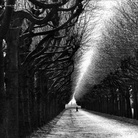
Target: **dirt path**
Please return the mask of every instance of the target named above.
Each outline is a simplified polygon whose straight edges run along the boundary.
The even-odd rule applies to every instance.
[[[57,120],[56,124],[55,124],[51,122],[51,125],[47,125],[42,128],[32,135],[30,138],[138,138],[138,125],[135,125],[117,120],[112,117],[110,118],[104,117],[106,116],[98,115],[83,110],[79,110],[79,112],[76,112],[75,109],[71,109],[73,110],[68,110],[64,111],[62,115],[58,116],[58,120]],[[56,117],[53,121],[57,119]]]

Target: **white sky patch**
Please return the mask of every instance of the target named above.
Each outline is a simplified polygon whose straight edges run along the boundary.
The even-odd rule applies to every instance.
[[[93,81],[94,83],[94,80],[91,80],[91,78],[94,79],[95,75],[94,73],[95,69],[96,60],[98,60],[98,53],[99,47],[98,43],[102,37],[101,37],[103,29],[104,31],[105,26],[108,27],[108,23],[107,22],[114,16],[115,12],[115,5],[117,8],[120,4],[121,6],[121,0],[102,0],[98,2],[97,1],[97,5],[101,8],[99,8],[95,10],[92,16],[94,16],[89,23],[88,28],[88,30],[92,30],[90,32],[89,38],[87,38],[91,40],[87,43],[88,47],[87,51],[86,51],[82,57],[82,59],[79,64],[78,71],[79,69],[79,73],[76,80],[76,85],[74,89],[74,94],[80,95],[84,95],[80,93],[82,93],[84,84],[88,83],[90,83],[86,81]],[[94,27],[94,29],[90,29]],[[89,75],[90,74],[92,75]]]

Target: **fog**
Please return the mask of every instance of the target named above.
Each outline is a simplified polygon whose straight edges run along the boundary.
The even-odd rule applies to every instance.
[[[88,24],[86,33],[90,33],[87,39],[90,40],[83,46],[85,49],[83,52],[83,53],[79,62],[76,66],[76,70],[77,70],[73,75],[75,79],[74,79],[73,96],[74,94],[75,98],[79,98],[83,96],[87,91],[90,85],[91,86],[95,84],[98,84],[110,71],[114,70],[114,69],[117,65],[112,64],[112,61],[108,60],[108,55],[106,55],[103,51],[104,48],[102,44],[103,34],[104,33],[106,33],[106,30],[109,26],[110,28],[110,23],[112,19],[116,13],[117,8],[121,7],[122,1],[120,0],[99,0],[96,4],[97,9],[90,11],[90,14],[88,14],[88,17],[91,13],[91,17],[90,20]]]

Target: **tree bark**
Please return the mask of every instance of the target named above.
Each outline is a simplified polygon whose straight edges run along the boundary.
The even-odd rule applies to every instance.
[[[0,39],[0,137],[2,138],[6,138],[5,123],[6,117],[5,119],[6,109],[6,97],[4,89],[4,61],[3,57],[2,46],[3,42],[2,41],[4,40]]]
[[[127,107],[126,112],[127,112],[126,117],[132,118],[132,115],[130,101],[130,95],[128,90],[125,97],[126,99],[126,109]]]
[[[7,97],[7,130],[7,134],[8,132],[7,138],[19,138],[18,135],[18,116],[18,43],[19,33],[20,29],[18,28],[14,28],[9,30],[7,38],[7,64],[6,77],[7,81],[6,85],[7,91],[6,89]]]
[[[4,16],[1,22],[0,31],[0,67],[1,65],[0,70],[0,137],[3,138],[7,138],[8,136],[6,130],[7,132],[6,123],[6,108],[7,104],[6,101],[6,97],[4,89],[4,60],[2,48],[3,44],[3,40],[5,37],[8,31],[11,19],[13,9],[15,8],[13,7],[8,6],[5,8],[4,15]],[[15,4],[15,0],[7,0],[7,5],[13,5]]]
[[[134,88],[133,93],[133,97],[134,101],[133,99],[134,105],[133,103],[134,107],[134,118],[137,119],[138,119],[138,98],[137,100],[138,94],[138,85],[137,87],[138,83],[136,82],[135,81],[133,86]]]

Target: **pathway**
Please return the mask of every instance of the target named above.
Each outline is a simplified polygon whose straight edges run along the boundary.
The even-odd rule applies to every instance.
[[[48,124],[40,129],[36,132],[30,137],[28,138],[138,138],[138,125],[130,123],[128,123],[125,121],[121,121],[111,116],[112,117],[106,117],[105,115],[101,114],[100,115],[93,113],[95,112],[90,112],[82,110],[82,109],[77,112],[76,113],[75,109],[70,109],[72,110],[66,110],[54,119]]]

